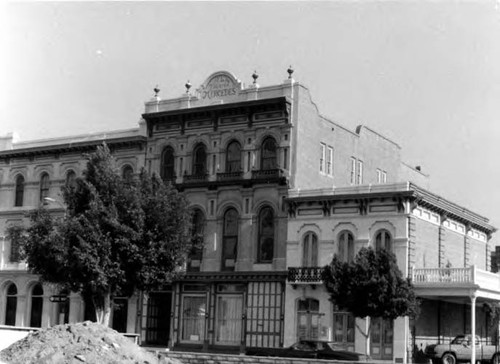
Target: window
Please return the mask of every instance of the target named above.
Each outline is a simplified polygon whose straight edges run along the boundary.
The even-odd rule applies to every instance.
[[[174,151],[172,147],[165,147],[162,153],[161,162],[160,175],[163,181],[167,181],[175,179],[175,160]]]
[[[348,312],[344,312],[335,310],[333,313],[333,339],[336,347],[342,347],[343,350],[354,351],[355,335],[355,319],[353,315]]]
[[[357,161],[358,166],[357,171],[357,184],[362,184],[363,182],[363,162],[360,160]]]
[[[320,160],[319,169],[320,173],[325,173],[325,164],[326,148],[325,144],[321,143],[320,144]]]
[[[15,189],[15,206],[23,206],[24,192],[24,188],[25,180],[23,176],[19,174],[16,178]]]
[[[267,206],[262,209],[259,214],[259,223],[258,246],[258,250],[257,261],[260,263],[267,263],[272,262],[273,257],[274,243],[274,214],[272,208]]]
[[[387,182],[387,173],[384,171],[380,169],[378,169],[376,170],[377,174],[377,183],[382,184]]]
[[[375,246],[376,250],[384,249],[389,250],[391,250],[392,246],[392,241],[390,233],[386,230],[384,229],[378,231],[375,236]]]
[[[205,218],[203,212],[199,209],[195,209],[193,213],[192,218],[191,238],[192,246],[188,257],[187,271],[199,271],[201,263],[203,252],[203,237],[205,222]]]
[[[223,230],[223,239],[222,246],[223,244],[222,259],[222,270],[233,271],[235,267],[236,259],[237,255],[238,235],[239,226],[238,217],[238,212],[233,208],[229,208],[224,215]]]
[[[207,167],[206,169],[207,161],[206,147],[202,144],[198,144],[195,148],[194,150],[193,157],[193,175],[199,176],[203,176],[207,174]]]
[[[43,296],[44,292],[42,286],[38,283],[33,287],[31,295],[31,303],[30,326],[33,327],[41,327],[42,322],[43,300]]]
[[[15,326],[16,321],[17,301],[17,288],[15,284],[11,283],[8,287],[6,293],[6,302],[5,321],[5,325],[11,326]]]
[[[133,179],[133,168],[129,165],[125,165],[122,170],[122,177],[125,182],[131,182]]]
[[[66,176],[65,185],[68,190],[73,191],[76,189],[76,174],[73,170],[69,170],[68,172],[67,170]]]
[[[382,183],[387,183],[387,173],[384,171],[382,171]]]
[[[20,261],[21,259],[20,254],[21,256],[21,246],[22,232],[21,227],[20,225],[18,230],[18,228],[12,228],[14,229],[9,232],[9,237],[11,241],[10,253],[9,257],[9,261],[15,263]]]
[[[45,200],[45,198],[49,197],[49,189],[50,183],[49,176],[47,173],[43,173],[40,180],[40,201],[42,204]]]
[[[308,232],[304,237],[303,242],[303,256],[302,267],[314,267],[318,266],[318,255],[317,238],[316,234],[312,232]]]
[[[339,240],[338,255],[341,261],[346,262],[352,262],[354,259],[354,238],[352,233],[348,231],[342,231],[339,236]]]
[[[261,155],[261,170],[271,170],[277,168],[277,146],[275,140],[272,137],[266,138],[262,144]]]
[[[355,181],[356,175],[356,159],[353,157],[351,157],[351,165],[350,182],[351,184],[355,184],[356,180]]]
[[[327,155],[327,166],[326,171],[327,175],[332,176],[333,176],[333,148],[329,147],[328,146]]]
[[[206,297],[203,295],[184,295],[182,301],[181,336],[181,340],[195,342],[203,342],[205,334]]]
[[[226,172],[240,172],[241,170],[241,148],[240,144],[236,141],[233,141],[228,145],[226,153]]]
[[[117,298],[119,297],[113,299],[112,306],[112,323],[111,327],[115,330],[122,333],[127,333],[128,298]]]

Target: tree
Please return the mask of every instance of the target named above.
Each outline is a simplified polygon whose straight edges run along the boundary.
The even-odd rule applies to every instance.
[[[336,255],[330,264],[325,267],[322,274],[323,281],[333,303],[340,308],[349,311],[357,318],[378,318],[393,320],[401,316],[416,316],[418,312],[418,302],[415,295],[412,284],[409,278],[405,279],[397,265],[396,257],[390,251],[383,249],[376,251],[371,248],[362,248],[351,263],[341,262]],[[369,324],[368,331],[365,336],[369,339],[371,328]],[[367,354],[369,351],[369,341],[367,340]]]
[[[191,247],[190,216],[187,200],[169,184],[164,184],[156,175],[150,176],[143,170],[136,180],[122,179],[115,166],[115,161],[105,144],[94,153],[87,156],[88,162],[82,178],[77,179],[75,188],[63,187],[64,201],[67,207],[64,217],[55,219],[42,207],[31,214],[31,224],[26,231],[23,245],[28,265],[32,272],[40,275],[42,280],[56,284],[91,298],[95,306],[97,321],[105,325],[109,324],[112,296],[130,295],[134,290],[154,290],[171,281],[182,266]]]

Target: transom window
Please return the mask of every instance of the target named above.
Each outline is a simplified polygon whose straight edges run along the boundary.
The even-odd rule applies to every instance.
[[[226,172],[237,172],[241,171],[241,148],[240,144],[236,141],[232,141],[228,146],[227,148],[226,155]]]
[[[277,145],[274,139],[275,138],[267,137],[262,144],[261,155],[261,170],[269,170],[277,168]]]

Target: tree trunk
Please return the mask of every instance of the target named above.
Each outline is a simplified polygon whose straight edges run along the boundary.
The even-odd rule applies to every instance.
[[[110,317],[111,311],[111,294],[109,291],[100,296],[93,296],[93,301],[95,309],[96,315],[96,322],[105,326],[109,326]]]

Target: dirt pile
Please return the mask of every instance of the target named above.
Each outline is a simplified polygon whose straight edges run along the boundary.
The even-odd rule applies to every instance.
[[[180,362],[165,358],[158,360],[153,353],[147,352],[129,339],[114,330],[98,324],[87,321],[82,323],[59,325],[33,333],[0,352],[0,363],[17,364],[80,364],[84,363],[99,364],[176,364]]]

